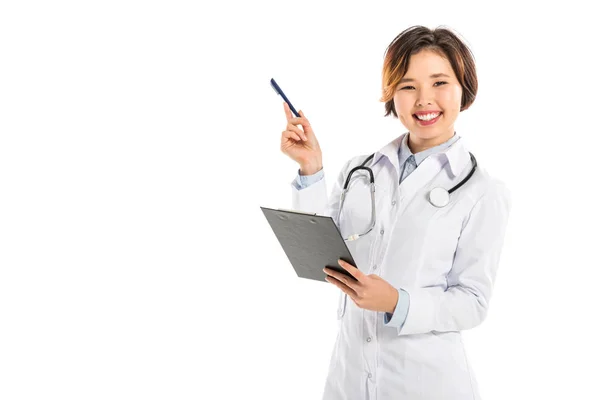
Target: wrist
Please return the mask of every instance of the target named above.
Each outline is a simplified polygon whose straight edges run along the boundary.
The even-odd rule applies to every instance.
[[[394,289],[392,292],[390,303],[390,306],[387,312],[391,314],[393,314],[397,305],[397,303],[399,299],[399,295],[398,290],[394,288]]]
[[[316,163],[314,164],[301,165],[300,168],[300,175],[312,175],[316,173],[322,169],[323,168],[322,163]]]

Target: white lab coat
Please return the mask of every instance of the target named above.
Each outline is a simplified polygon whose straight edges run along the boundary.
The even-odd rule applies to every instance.
[[[443,152],[429,156],[399,185],[398,150],[405,133],[377,152],[367,166],[371,167],[375,176],[377,221],[374,229],[368,235],[346,243],[358,267],[364,274],[377,274],[394,286],[406,290],[410,297],[408,316],[400,330],[395,319],[384,324],[384,313],[361,309],[341,291],[338,310],[339,330],[332,354],[323,396],[327,400],[426,400],[451,400],[480,399],[477,382],[465,354],[460,331],[478,326],[487,314],[504,238],[510,207],[510,193],[502,182],[490,176],[480,165],[469,181],[450,196],[450,202],[445,208],[436,208],[427,201],[428,192],[435,187],[452,188],[470,172],[472,165],[462,137]],[[344,166],[328,199],[325,178],[300,191],[292,185],[292,207],[297,210],[332,216],[344,237],[364,232],[369,225],[371,216],[371,202],[368,180],[357,177],[367,171],[356,171],[338,221],[336,220],[341,190],[349,170],[365,161],[369,154],[351,158]]]

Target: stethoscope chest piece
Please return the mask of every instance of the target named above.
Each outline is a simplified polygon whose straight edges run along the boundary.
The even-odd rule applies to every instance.
[[[446,206],[449,202],[450,197],[448,191],[442,188],[438,187],[430,191],[429,195],[429,199],[430,203],[436,207],[441,208]]]

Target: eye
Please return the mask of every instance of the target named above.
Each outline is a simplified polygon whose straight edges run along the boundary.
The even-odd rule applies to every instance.
[[[449,82],[443,81],[438,81],[434,83],[434,86],[439,86],[447,84]],[[414,87],[412,86],[404,86],[397,90],[401,90],[414,89]]]

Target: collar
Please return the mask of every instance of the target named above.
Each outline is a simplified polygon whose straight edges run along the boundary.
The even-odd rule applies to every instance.
[[[399,164],[401,167],[412,154],[415,159],[416,166],[418,167],[422,161],[431,155],[440,153],[449,147],[457,141],[460,137],[455,133],[452,137],[445,142],[436,146],[427,149],[413,154],[408,145],[409,134],[404,135],[400,145],[399,154]]]
[[[455,134],[449,141],[453,141],[450,145],[441,151],[432,155],[447,162],[454,177],[455,177],[464,169],[466,165],[470,163],[470,156],[465,147],[465,140]],[[410,150],[407,145],[408,131],[375,152],[372,163],[372,166],[379,161],[385,155],[396,168],[399,175],[399,160],[398,153],[404,144],[408,150]],[[421,160],[416,160],[419,154],[427,152],[428,150],[415,154],[415,161],[417,161],[417,165],[431,154],[426,154]],[[413,153],[408,153],[403,159],[405,160]]]

